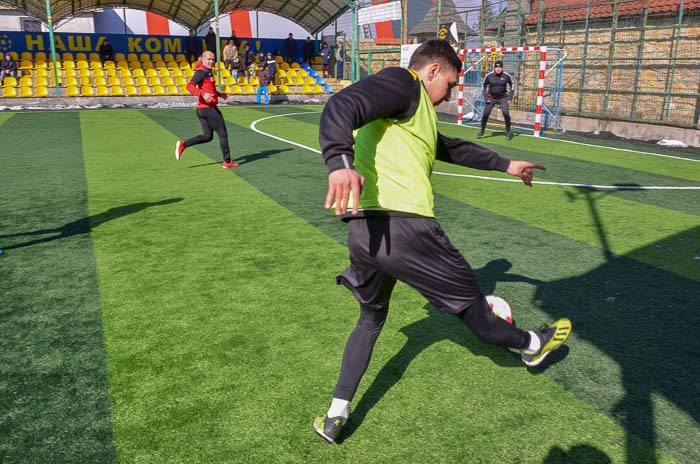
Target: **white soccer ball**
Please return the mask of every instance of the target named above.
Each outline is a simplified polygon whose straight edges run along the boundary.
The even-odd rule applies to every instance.
[[[512,311],[510,306],[507,301],[500,297],[493,295],[487,295],[486,299],[493,313],[498,317],[512,324],[513,322]]]
[[[465,117],[466,120],[469,121],[473,120],[475,118],[475,114],[474,112],[470,112],[466,114]]]

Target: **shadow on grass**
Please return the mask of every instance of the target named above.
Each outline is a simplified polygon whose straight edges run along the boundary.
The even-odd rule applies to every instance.
[[[4,246],[4,251],[21,248],[65,238],[81,234],[86,234],[96,227],[106,222],[141,211],[150,207],[166,205],[182,201],[182,198],[172,198],[156,202],[145,202],[111,208],[108,210],[98,214],[78,219],[56,228],[42,229],[26,232],[0,235],[0,239],[26,236],[49,235],[48,237],[38,238],[15,244]]]
[[[235,159],[241,164],[245,164],[260,160],[261,159],[265,159],[277,154],[288,151],[293,151],[290,147],[285,149],[279,149],[267,150],[238,157]]]

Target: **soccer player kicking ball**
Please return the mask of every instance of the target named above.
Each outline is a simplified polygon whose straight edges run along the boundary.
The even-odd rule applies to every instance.
[[[348,224],[348,241],[351,265],[336,278],[350,290],[360,305],[359,319],[346,344],[333,400],[326,414],[316,418],[313,423],[314,430],[330,444],[335,441],[349,416],[349,405],[368,366],[374,345],[387,317],[390,298],[396,281],[400,280],[416,289],[439,311],[454,314],[483,341],[519,351],[526,366],[536,366],[567,340],[572,330],[571,322],[565,318],[531,331],[523,331],[493,314],[470,265],[452,244],[434,217],[430,176],[436,159],[472,168],[503,171],[520,178],[530,187],[534,170],[545,168],[527,161],[510,161],[490,150],[467,141],[445,137],[437,131],[437,116],[434,106],[448,100],[457,81],[461,62],[446,40],[429,40],[416,49],[407,68],[387,68],[352,85],[330,98],[322,114],[320,125],[320,146],[329,171],[325,208],[333,208]]]
[[[222,168],[231,168],[239,166],[237,162],[231,159],[227,131],[222,113],[217,106],[219,97],[226,99],[228,94],[219,92],[216,87],[214,77],[211,70],[215,62],[215,54],[209,51],[205,51],[197,65],[194,75],[187,86],[187,90],[193,95],[198,97],[196,113],[201,125],[203,133],[184,141],[179,139],[176,144],[175,156],[178,161],[186,148],[198,144],[211,142],[213,136],[213,132],[216,131],[223,157]]]

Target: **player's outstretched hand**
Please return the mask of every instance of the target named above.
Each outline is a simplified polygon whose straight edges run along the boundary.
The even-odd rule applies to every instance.
[[[331,172],[328,177],[328,192],[326,198],[324,207],[329,210],[335,201],[335,215],[341,215],[347,212],[349,206],[351,206],[352,214],[357,214],[361,190],[365,179],[353,169],[342,169]],[[348,205],[350,193],[352,193],[352,205]]]
[[[533,170],[534,169],[546,170],[543,166],[527,161],[510,161],[507,172],[512,175],[521,178],[526,185],[532,187]]]

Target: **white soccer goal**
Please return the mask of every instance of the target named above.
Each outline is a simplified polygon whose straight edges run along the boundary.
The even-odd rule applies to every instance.
[[[460,75],[457,122],[461,125],[471,121],[480,121],[484,105],[482,93],[482,85],[485,75],[492,70],[495,60],[504,61],[504,70],[512,76],[515,83],[515,94],[511,109],[511,115],[514,125],[531,127],[535,137],[539,137],[544,131],[555,132],[562,132],[560,109],[563,83],[563,64],[566,54],[560,49],[549,49],[550,54],[548,66],[548,46],[522,46],[518,47],[473,48],[460,50],[459,55],[463,63]],[[489,119],[497,122],[501,116],[500,112],[494,111]]]

